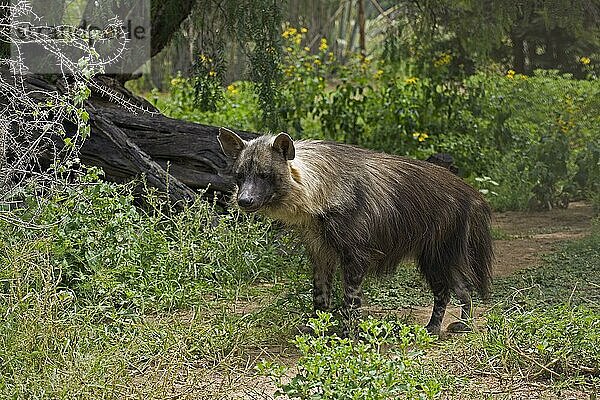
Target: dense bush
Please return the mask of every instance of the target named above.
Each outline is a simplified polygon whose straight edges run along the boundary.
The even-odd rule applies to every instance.
[[[195,79],[188,79],[178,76],[171,79],[170,93],[161,93],[155,90],[148,94],[149,100],[166,114],[172,117],[189,121],[252,131],[258,131],[262,126],[258,97],[254,90],[254,86],[249,82],[236,82],[229,85],[224,89],[222,94],[217,101],[219,112],[200,111],[195,96]]]
[[[40,231],[32,231],[2,223],[2,251],[24,240],[34,240],[39,248],[48,258],[49,273],[58,278],[55,285],[76,298],[80,304],[99,304],[118,309],[151,309],[174,308],[197,301],[208,287],[245,281],[272,280],[296,255],[287,260],[273,238],[274,233],[269,224],[249,216],[244,216],[235,211],[218,214],[213,204],[201,199],[178,213],[172,212],[160,195],[150,193],[145,197],[148,207],[147,212],[135,207],[131,186],[94,182],[75,187],[50,197],[29,197],[27,210],[36,210],[35,224],[48,227]],[[3,265],[13,265],[2,270],[6,279],[10,279],[22,269],[0,255]]]

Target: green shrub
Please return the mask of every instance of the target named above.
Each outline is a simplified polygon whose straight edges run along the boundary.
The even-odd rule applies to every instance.
[[[259,370],[275,379],[279,388],[277,395],[284,395],[297,399],[354,399],[367,400],[399,398],[415,399],[434,398],[440,394],[444,386],[446,378],[426,370],[422,361],[423,351],[433,340],[422,327],[396,324],[392,322],[380,321],[369,318],[359,323],[360,337],[358,341],[343,338],[327,333],[334,324],[331,314],[319,313],[318,318],[310,320],[309,325],[314,331],[314,335],[297,336],[293,342],[301,353],[297,366],[298,372],[287,382],[285,376],[287,368],[268,362],[259,363]]]
[[[275,279],[289,265],[299,265],[300,255],[292,255],[286,260],[280,246],[285,246],[286,236],[274,241],[275,234],[269,222],[235,212],[219,213],[214,204],[201,199],[177,213],[170,211],[168,205],[159,195],[150,193],[144,198],[149,207],[144,211],[134,205],[133,187],[104,183],[90,183],[76,186],[48,198],[31,197],[28,201],[32,210],[37,210],[36,224],[48,226],[37,234],[44,247],[55,275],[60,277],[59,286],[72,291],[81,304],[103,304],[120,309],[148,308],[153,309],[178,307],[200,301],[207,288],[218,285]],[[36,233],[23,229],[12,228],[12,235],[3,239],[14,243]]]
[[[274,345],[286,340],[299,314],[300,300],[295,290],[307,290],[300,284],[288,283],[305,262],[296,252],[286,252],[287,236],[275,231],[268,222],[235,213],[224,213],[211,203],[201,200],[177,212],[171,209],[162,195],[151,192],[144,196],[145,208],[134,207],[133,187],[97,182],[92,171],[81,184],[45,197],[31,193],[14,213],[23,224],[9,223],[5,210],[0,221],[0,358],[0,398],[26,399],[35,398],[71,399],[78,398],[168,398],[181,380],[180,371],[190,370],[199,375],[214,374],[216,366],[224,370],[244,359],[246,350],[267,344]],[[242,313],[235,308],[249,302],[253,308]]]
[[[195,80],[184,78],[179,75],[171,79],[170,93],[164,94],[155,90],[145,95],[150,102],[168,116],[173,118],[216,126],[225,126],[231,128],[252,131],[258,131],[262,128],[258,97],[255,92],[255,86],[250,82],[234,82],[223,89],[220,97],[215,100],[218,111],[204,111],[196,105],[195,90]]]

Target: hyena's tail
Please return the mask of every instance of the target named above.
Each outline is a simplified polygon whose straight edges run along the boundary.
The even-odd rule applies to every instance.
[[[493,246],[491,232],[491,211],[488,205],[483,203],[478,211],[473,214],[469,224],[469,231],[467,243],[468,253],[468,262],[470,269],[471,284],[483,299],[489,298],[492,279],[492,266],[494,258]]]

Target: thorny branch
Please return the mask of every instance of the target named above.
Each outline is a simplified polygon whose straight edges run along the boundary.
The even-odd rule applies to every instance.
[[[10,44],[11,57],[1,56],[0,64],[0,220],[15,223],[17,219],[11,212],[19,206],[25,192],[47,193],[57,190],[63,190],[74,181],[79,172],[79,150],[90,131],[88,126],[89,116],[84,107],[84,103],[92,91],[102,94],[117,104],[130,108],[139,108],[129,103],[122,95],[113,92],[94,79],[95,75],[104,71],[105,66],[115,62],[121,57],[127,45],[127,38],[120,21],[115,18],[107,23],[107,28],[91,40],[88,33],[69,35],[60,39],[60,43],[43,32],[29,31],[26,38],[14,33],[19,23],[17,18],[25,16],[31,20],[43,20],[35,14],[28,1],[21,0],[10,5],[0,5],[0,41]],[[25,62],[23,47],[32,43],[39,45],[56,59],[61,73],[53,78],[54,86],[38,79],[29,70]],[[102,57],[94,47],[106,40],[117,40],[118,44],[110,55]],[[73,60],[62,52],[66,46],[79,50],[84,56],[77,60]],[[74,126],[73,133],[68,134],[64,126]],[[21,221],[24,225],[31,226],[33,221]]]

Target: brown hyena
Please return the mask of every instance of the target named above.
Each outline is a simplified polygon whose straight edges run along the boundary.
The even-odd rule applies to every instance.
[[[324,141],[303,140],[294,142],[287,134],[266,135],[246,142],[233,132],[222,128],[218,137],[223,151],[230,159],[236,187],[234,195],[240,208],[249,212],[257,211],[292,226],[301,234],[313,266],[313,301],[315,310],[327,310],[331,308],[332,284],[336,268],[341,267],[343,290],[343,309],[346,314],[361,306],[361,285],[367,271],[390,273],[405,258],[415,259],[434,296],[433,313],[426,327],[432,334],[439,334],[443,317],[452,291],[462,304],[461,321],[451,325],[450,330],[465,330],[471,315],[471,292],[474,288],[485,298],[489,293],[493,255],[490,231],[491,210],[478,192],[446,169],[430,163],[376,152],[349,145]]]

